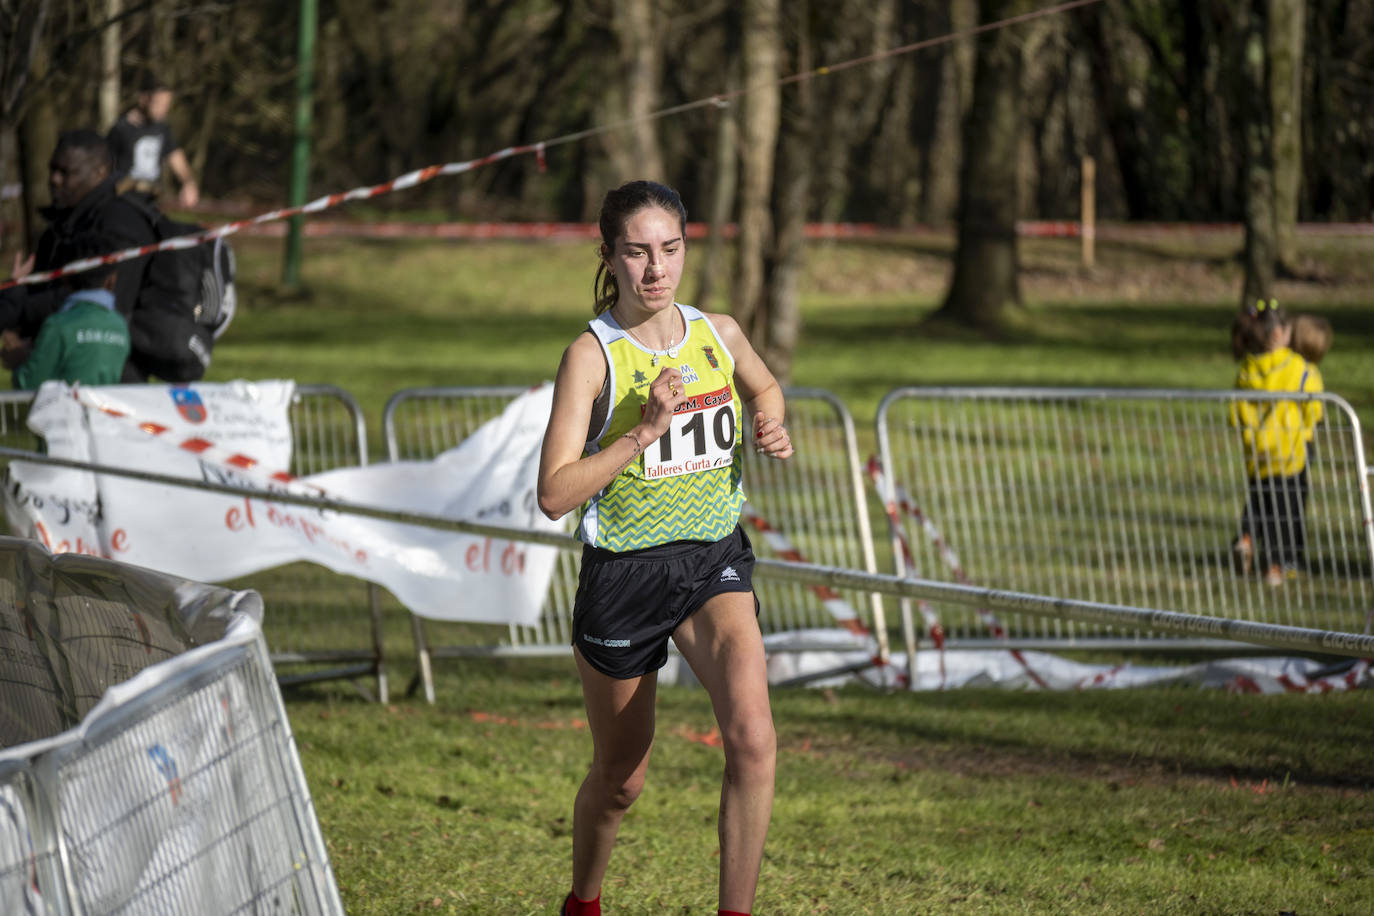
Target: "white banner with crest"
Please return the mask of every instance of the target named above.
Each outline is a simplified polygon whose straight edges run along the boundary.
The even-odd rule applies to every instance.
[[[4,507],[13,532],[42,541],[53,553],[78,552],[104,556],[202,581],[217,582],[303,559],[381,585],[415,613],[434,619],[526,624],[536,623],[558,550],[523,542],[484,538],[276,502],[269,498],[237,497],[16,460],[9,465]],[[49,381],[38,391],[28,422],[53,456],[254,488],[325,497],[344,502],[545,531],[563,530],[537,510],[535,494],[539,449],[553,397],[551,384],[530,390],[457,447],[428,462],[402,462],[336,470],[301,478],[289,476],[292,440],[288,414],[295,383],[275,380],[211,384],[75,387]]]

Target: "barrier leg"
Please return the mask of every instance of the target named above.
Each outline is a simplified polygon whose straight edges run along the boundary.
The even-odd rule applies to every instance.
[[[426,702],[432,706],[435,702],[435,691],[432,673],[432,662],[422,619],[417,615],[411,614],[412,630],[416,657],[417,671],[411,680],[406,691],[406,696],[413,696],[419,687],[423,687]]]
[[[375,671],[378,701],[383,704],[389,702],[389,692],[384,650],[384,640],[379,588],[375,583],[369,583],[369,594],[373,642]]]

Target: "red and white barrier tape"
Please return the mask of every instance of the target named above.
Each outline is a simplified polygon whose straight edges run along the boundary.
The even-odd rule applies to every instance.
[[[115,264],[161,251],[192,247],[204,241],[229,235],[249,226],[277,221],[299,215],[321,212],[349,201],[370,199],[394,191],[414,187],[442,176],[459,174],[497,161],[533,152],[542,163],[545,143],[539,143],[509,147],[480,158],[463,162],[435,165],[413,171],[381,184],[324,196],[300,206],[273,210],[249,219],[235,221],[201,232],[173,238],[154,244],[127,249],[92,258],[77,260],[54,270],[31,273],[20,279],[0,283],[0,290],[17,285],[43,282],[103,265]]]
[[[774,527],[760,515],[750,502],[746,501],[743,505],[741,513],[743,519],[762,534],[765,543],[773,554],[786,561],[801,563],[809,562],[805,557],[782,532]],[[829,585],[815,584],[806,587],[820,599],[823,606],[841,627],[856,635],[869,637],[872,633],[863,623],[854,607]]]
[[[1296,677],[1285,674],[1278,677],[1278,682],[1287,692],[1314,693],[1324,693],[1340,690],[1353,689],[1363,681],[1370,668],[1370,659],[1358,659],[1347,673],[1311,679]]]
[[[899,509],[917,521],[957,581],[967,585],[971,583],[954,551],[945,541],[940,531],[918,506],[894,480],[890,486],[880,463],[875,456],[871,456],[867,464],[868,473],[886,509],[894,534],[901,546],[904,557],[911,557],[913,553],[898,518]],[[977,607],[975,611],[994,638],[1007,639],[1007,633],[997,617],[985,608]],[[1031,667],[1019,649],[1008,649],[1009,653],[1024,669],[1029,677],[1041,688],[1048,688],[1047,684]]]
[[[1371,659],[1366,658],[1357,660],[1348,672],[1311,679],[1290,676],[1285,674],[1278,677],[1277,681],[1287,692],[1308,693],[1325,693],[1340,690],[1354,689],[1364,681],[1370,670]],[[1367,614],[1364,632],[1367,636],[1374,627],[1374,607]]]
[[[1371,663],[1370,659],[1358,659],[1347,672],[1309,679],[1300,675],[1279,674],[1274,680],[1285,691],[1291,693],[1320,694],[1357,689],[1367,679]],[[1267,692],[1256,678],[1244,675],[1238,675],[1225,684],[1228,691],[1237,693],[1261,694]]]
[[[944,655],[946,636],[942,623],[934,607],[926,599],[916,598],[916,605],[925,622],[927,631],[938,654],[942,689],[946,681],[947,674]],[[917,566],[916,559],[902,530],[895,503],[884,498],[883,502],[891,533],[900,548],[907,569],[914,573]],[[881,496],[884,490],[880,477],[874,477],[874,482]],[[869,470],[870,478],[875,474],[874,461],[870,459]]]
[[[814,584],[806,587],[819,598],[822,605],[842,628],[855,635],[874,639],[873,634],[862,621],[854,607],[830,586],[823,584]],[[786,561],[801,563],[808,562],[806,558],[785,535],[760,515],[750,502],[746,501],[742,506],[741,517],[762,535],[765,543],[773,554]],[[880,652],[871,656],[872,665],[881,669],[888,664]],[[907,682],[907,677],[899,673],[897,677],[899,682]]]
[[[824,65],[768,83],[745,87],[676,105],[641,116],[574,132],[543,141],[510,147],[471,161],[429,166],[377,185],[324,196],[302,206],[274,210],[250,219],[233,222],[198,233],[167,240],[158,244],[133,248],[72,262],[54,270],[38,272],[0,283],[0,290],[21,284],[39,283],[104,265],[118,263],[161,251],[193,246],[207,240],[232,234],[246,227],[325,210],[351,200],[370,199],[392,191],[413,187],[443,175],[454,175],[522,154],[534,153],[539,171],[546,170],[545,152],[549,148],[570,143],[637,124],[650,122],[706,107],[726,107],[732,100],[752,91],[770,86],[784,86],[835,73],[858,66],[975,36],[1009,26],[1099,3],[1104,0],[1068,0],[1057,5],[1027,12],[830,65]]]

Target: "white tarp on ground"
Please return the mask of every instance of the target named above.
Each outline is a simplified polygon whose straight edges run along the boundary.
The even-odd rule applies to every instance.
[[[10,463],[4,507],[14,533],[38,539],[52,551],[99,555],[201,581],[222,581],[302,559],[385,586],[414,613],[438,619],[528,624],[536,623],[556,558],[556,548],[471,536],[252,498],[231,496],[19,461]],[[39,391],[29,415],[30,428],[45,440],[49,455],[220,483],[335,499],[344,502],[545,531],[562,530],[538,511],[534,495],[540,444],[553,396],[551,384],[530,390],[457,447],[428,462],[402,462],[336,470],[297,479],[288,476],[292,440],[288,412],[295,388],[291,381],[239,382],[182,386],[142,385],[77,388],[50,382]]]
[[[1006,650],[929,650],[918,650],[915,668],[915,690],[932,690],[974,687],[1065,690],[1180,685],[1252,693],[1319,692],[1374,687],[1369,660],[1348,659],[1328,664],[1302,657],[1266,657],[1215,659],[1184,666],[1112,665],[1081,663],[1045,652],[1021,650],[1019,660]],[[843,629],[793,631],[764,636],[771,683],[863,665],[873,658],[872,638],[856,636]],[[837,686],[849,683],[865,683],[877,686],[897,686],[897,676],[907,674],[906,653],[893,653],[890,665],[815,679],[810,686]],[[817,651],[803,648],[808,645],[843,645],[847,640],[853,644],[853,651]]]

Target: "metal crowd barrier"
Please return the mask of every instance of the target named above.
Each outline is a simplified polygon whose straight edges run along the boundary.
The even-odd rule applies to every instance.
[[[223,583],[231,589],[256,589],[271,610],[262,626],[280,682],[286,684],[332,679],[350,679],[364,694],[370,693],[359,679],[373,679],[377,698],[385,703],[388,693],[384,656],[384,625],[378,588],[307,562],[298,562]],[[332,385],[298,385],[289,411],[293,440],[291,473],[298,477],[367,463],[367,438],[363,411],[350,393]],[[33,393],[20,391],[0,391],[0,446],[30,450],[39,442],[24,422]],[[394,628],[403,636],[404,621],[398,614]]]
[[[1140,629],[1190,637],[1202,634],[1227,647],[1249,644],[1308,653],[1365,658],[1374,657],[1374,634],[1241,620],[1037,594],[823,565],[797,560],[763,556],[757,561],[756,572],[758,579],[797,583],[813,589],[824,586],[834,592],[876,593],[920,601],[950,602],[977,608],[1028,614],[1054,621]],[[119,476],[172,487],[268,499],[274,502],[494,539],[533,543],[579,553],[582,545],[569,535],[374,505],[341,502],[332,497],[260,490],[130,468],[109,466],[0,447],[0,457]],[[856,642],[846,639],[835,646],[816,646],[853,652]],[[857,670],[872,663],[871,659],[841,670]]]
[[[257,595],[202,584],[89,556],[66,554],[53,557],[32,541],[0,537],[1,689],[6,709],[51,710],[41,721],[7,719],[5,735],[24,742],[0,749],[0,912],[17,914],[198,913],[342,914],[343,909],[261,629],[262,603]]]
[[[1352,407],[1336,395],[1245,394],[1249,401],[1317,400],[1325,410],[1309,450],[1305,527],[1306,555],[1301,568],[1277,585],[1266,584],[1258,542],[1250,571],[1238,571],[1232,549],[1247,498],[1246,464],[1239,433],[1227,419],[1235,391],[958,388],[911,388],[893,390],[881,401],[876,418],[882,465],[902,518],[901,536],[913,553],[914,567],[895,545],[898,574],[1138,608],[1163,608],[1219,620],[1245,621],[1355,634],[1366,632],[1374,609],[1374,526],[1360,425]],[[991,618],[967,607],[938,609],[949,644],[1063,648],[1218,647],[1215,640],[1153,634],[1134,629],[1012,614],[1000,619],[1006,639],[991,636]]]
[[[888,653],[881,593],[900,596],[908,648],[914,647],[911,602],[936,600],[949,646],[1076,648],[1237,648],[1219,638],[1250,638],[1270,627],[1305,630],[1299,640],[1266,645],[1335,645],[1327,639],[1365,632],[1374,603],[1374,526],[1359,421],[1343,399],[1323,394],[1326,417],[1317,430],[1309,472],[1306,569],[1276,589],[1231,570],[1231,543],[1247,493],[1238,434],[1226,421],[1232,391],[905,388],[890,393],[878,408],[877,431],[882,460],[914,564],[893,544],[899,585],[879,581],[851,417],[840,402],[822,390],[790,389],[788,423],[799,453],[782,464],[746,451],[747,525],[760,560],[761,623],[766,633],[842,627],[871,636],[877,661]],[[562,550],[539,624],[527,627],[421,621],[382,589],[302,563],[239,580],[263,593],[272,609],[265,628],[274,663],[304,670],[279,677],[280,682],[375,675],[380,699],[388,696],[382,645],[411,631],[419,668],[414,682],[432,699],[432,658],[483,655],[566,654],[579,555]],[[426,460],[456,446],[526,389],[515,387],[408,389],[392,396],[383,416],[387,453],[391,460]],[[347,392],[328,386],[300,386],[292,412],[296,475],[367,462],[362,413]],[[38,442],[22,423],[30,394],[6,391],[0,394],[0,446],[32,450]],[[1155,607],[1195,618],[1170,627]],[[1006,614],[997,618],[977,604],[984,593]],[[852,648],[800,640],[795,648]],[[482,526],[455,523],[452,530],[480,530]]]
[[[359,678],[373,678],[378,701],[387,702],[389,691],[384,659],[385,628],[379,587],[336,573],[315,564],[300,561],[226,583],[231,588],[251,587],[260,593],[270,610],[263,627],[282,685],[333,679],[349,679],[366,695]],[[366,423],[360,406],[349,392],[333,385],[298,385],[289,413],[293,440],[291,473],[298,477],[368,463]]]
[[[785,463],[759,457],[746,447],[745,489],[749,499],[743,521],[760,558],[775,556],[875,572],[875,555],[852,419],[841,402],[825,391],[798,388],[787,390],[787,424],[798,453]],[[580,557],[561,551],[539,625],[481,626],[412,619],[418,671],[411,690],[421,685],[432,702],[432,659],[480,655],[565,654],[569,652],[571,615]],[[527,389],[518,386],[408,389],[392,395],[383,413],[384,435],[390,460],[428,460],[457,445]],[[881,597],[863,590],[775,580],[757,582],[763,632],[842,626],[873,634],[880,658],[888,652]]]

